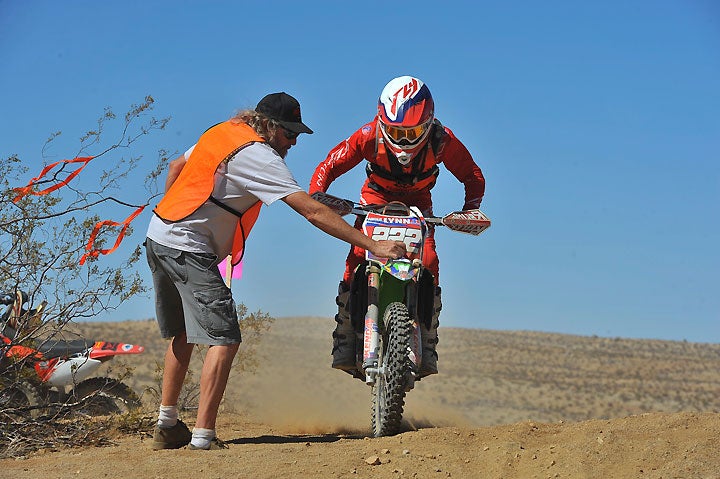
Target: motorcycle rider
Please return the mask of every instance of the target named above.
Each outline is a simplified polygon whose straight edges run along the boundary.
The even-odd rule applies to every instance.
[[[485,181],[482,172],[466,148],[448,127],[442,125],[434,113],[434,101],[429,89],[420,79],[410,76],[400,76],[390,81],[381,91],[375,118],[334,147],[317,167],[311,179],[309,193],[326,192],[333,181],[366,159],[367,178],[362,187],[360,201],[362,205],[383,204],[395,201],[418,207],[427,217],[432,215],[431,189],[435,185],[441,162],[464,185],[465,193],[463,210],[478,208],[484,195]],[[355,369],[355,333],[350,320],[349,304],[351,279],[355,270],[364,260],[365,251],[358,247],[351,247],[336,301],[338,306],[337,325],[333,335],[333,369],[350,370]],[[420,377],[437,373],[437,331],[441,302],[441,289],[439,285],[439,263],[435,248],[434,228],[429,226],[430,231],[424,245],[423,264],[433,274],[434,286],[433,312],[429,327],[421,321],[423,347]],[[354,226],[361,229],[362,219],[358,218]]]

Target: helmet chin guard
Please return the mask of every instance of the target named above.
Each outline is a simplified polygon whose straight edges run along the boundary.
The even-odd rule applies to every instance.
[[[394,155],[396,156],[396,157],[398,161],[401,165],[406,166],[412,159],[414,155],[415,154],[411,153],[402,150]]]

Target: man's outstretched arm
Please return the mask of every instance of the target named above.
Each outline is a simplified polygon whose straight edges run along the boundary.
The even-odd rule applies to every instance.
[[[372,252],[376,257],[398,259],[406,254],[406,247],[403,242],[386,240],[378,241],[373,240],[347,223],[343,218],[338,215],[329,208],[313,199],[305,191],[299,191],[286,196],[283,200],[292,208],[304,217],[312,224],[326,233],[332,236]]]

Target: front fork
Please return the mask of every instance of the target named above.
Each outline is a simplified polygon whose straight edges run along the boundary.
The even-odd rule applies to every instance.
[[[380,349],[379,326],[379,298],[380,270],[378,266],[371,264],[367,267],[368,285],[367,293],[368,301],[368,305],[364,321],[363,362],[362,366],[365,371],[366,384],[374,384],[378,370]]]
[[[363,350],[363,361],[362,366],[365,373],[365,383],[372,386],[375,382],[377,375],[382,373],[380,343],[380,329],[379,325],[380,301],[379,293],[380,285],[380,269],[377,265],[371,264],[367,267],[368,284],[367,293],[368,305],[364,321]],[[407,305],[412,318],[412,334],[410,340],[410,348],[408,356],[412,364],[411,368],[412,372],[408,380],[408,390],[413,388],[414,384],[415,373],[419,370],[422,352],[421,341],[421,330],[418,320],[416,299],[415,284],[411,283],[406,286],[413,289],[407,292],[406,296],[409,300]]]

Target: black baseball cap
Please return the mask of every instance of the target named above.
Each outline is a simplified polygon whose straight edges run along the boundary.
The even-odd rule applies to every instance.
[[[311,134],[314,132],[302,122],[300,106],[297,100],[290,95],[284,92],[272,93],[267,95],[257,104],[256,111],[276,121],[286,129],[295,133],[306,133]]]

